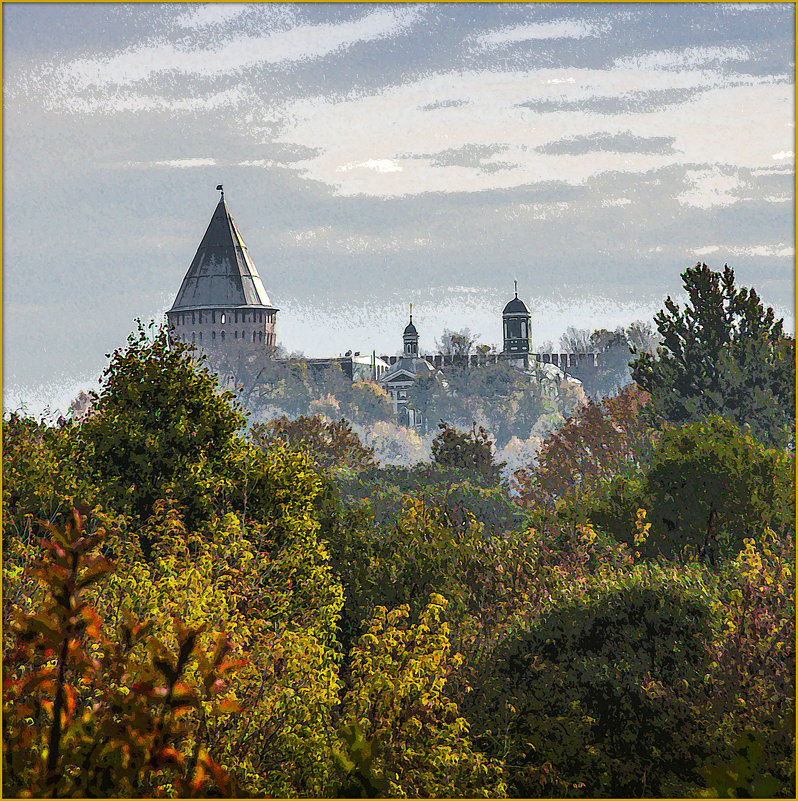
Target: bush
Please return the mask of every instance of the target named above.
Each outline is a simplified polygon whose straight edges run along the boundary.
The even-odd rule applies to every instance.
[[[698,779],[708,736],[700,712],[706,700],[704,685],[716,623],[716,602],[705,574],[700,570],[666,570],[651,566],[637,566],[630,573],[596,579],[581,596],[531,621],[529,628],[510,637],[496,649],[486,664],[482,696],[469,711],[477,743],[488,753],[507,762],[506,779],[512,796],[569,795],[603,797],[677,796]]]

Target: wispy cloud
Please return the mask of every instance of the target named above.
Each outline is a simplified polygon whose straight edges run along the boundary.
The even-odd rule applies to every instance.
[[[208,3],[191,6],[189,10],[177,16],[174,21],[177,27],[194,30],[226,25],[238,20],[252,10],[253,6],[249,4],[229,3]]]
[[[697,69],[709,67],[717,68],[730,62],[741,62],[748,61],[751,57],[751,51],[747,48],[738,46],[720,47],[715,46],[701,47],[696,46],[687,48],[651,51],[632,56],[628,56],[614,60],[614,66],[621,69],[656,70],[676,70]]]
[[[722,246],[716,245],[709,245],[693,249],[692,253],[698,257],[719,253],[721,257],[732,256],[751,256],[783,258],[791,258],[795,256],[795,247],[783,243],[772,245],[763,244],[743,246],[726,245]]]
[[[580,39],[598,37],[605,30],[606,26],[575,19],[566,19],[549,22],[539,22],[515,26],[509,26],[490,31],[474,37],[472,41],[475,47],[486,49],[538,40],[567,39]]]
[[[273,30],[258,34],[212,37],[208,45],[199,47],[192,43],[181,44],[164,39],[152,41],[106,56],[74,59],[64,64],[50,64],[48,77],[70,92],[78,92],[95,87],[124,87],[150,80],[159,75],[179,75],[205,78],[237,73],[261,65],[289,64],[321,58],[363,42],[385,39],[405,31],[414,25],[423,12],[414,6],[391,9],[382,8],[366,13],[357,19],[333,24],[303,25],[284,30]]]

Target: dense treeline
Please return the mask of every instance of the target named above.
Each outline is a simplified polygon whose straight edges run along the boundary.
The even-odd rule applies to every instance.
[[[344,418],[282,417],[248,427],[244,411],[185,346],[139,332],[114,354],[87,417],[54,425],[13,414],[3,421],[4,668],[3,789],[7,796],[529,797],[794,796],[795,617],[794,344],[751,291],[734,289],[733,276],[698,265],[683,276],[694,292],[684,312],[669,300],[657,321],[664,341],[656,356],[639,355],[631,366],[637,383],[599,401],[585,403],[545,437],[537,457],[507,481],[489,430],[440,424],[427,463],[385,467]]]

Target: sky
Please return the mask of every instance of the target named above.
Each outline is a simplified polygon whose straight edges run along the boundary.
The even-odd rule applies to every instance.
[[[170,307],[217,203],[219,183],[278,314],[278,339],[286,349],[320,357],[353,350],[397,353],[411,302],[422,351],[432,352],[444,329],[468,328],[487,344],[501,344],[501,309],[512,296],[514,279],[531,312],[533,346],[557,341],[568,326],[610,328],[652,318],[667,295],[680,296],[680,273],[697,262],[734,267],[738,284],[754,287],[794,333],[795,8],[793,4],[435,4],[5,4],[3,8],[3,400],[5,409],[65,409],[80,389],[95,386],[111,351],[123,345],[137,318],[161,320]]]

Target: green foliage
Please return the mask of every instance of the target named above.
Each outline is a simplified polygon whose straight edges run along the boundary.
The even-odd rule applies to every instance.
[[[496,464],[493,459],[493,445],[486,430],[481,425],[478,430],[475,422],[472,426],[472,430],[460,433],[452,426],[442,421],[438,425],[440,432],[432,443],[432,461],[438,465],[455,467],[480,473],[487,478],[499,479],[503,463]]]
[[[704,772],[708,788],[699,795],[709,798],[772,798],[781,795],[783,790],[778,780],[762,768],[763,745],[760,738],[754,733],[746,733],[739,738],[735,746],[736,756],[730,764],[711,768]]]
[[[410,624],[408,606],[402,606],[389,613],[383,606],[376,609],[365,633],[352,652],[352,687],[344,703],[343,718],[357,725],[366,740],[380,743],[374,759],[376,773],[387,785],[389,797],[490,797],[503,789],[498,765],[473,749],[468,734],[468,722],[458,715],[458,707],[445,693],[448,674],[459,665],[460,657],[450,653],[447,624],[441,618],[447,603],[440,595],[432,594],[416,625]]]
[[[591,519],[598,526],[607,528],[630,545],[635,543],[637,509],[645,509],[650,530],[645,540],[636,543],[645,555],[684,559],[697,558],[714,563],[725,557],[734,556],[743,546],[744,538],[756,536],[767,527],[777,530],[787,527],[794,530],[794,458],[782,451],[764,448],[753,436],[742,431],[727,419],[711,416],[706,420],[663,432],[656,443],[648,465],[638,477],[616,477],[592,509]]]
[[[701,714],[705,698],[704,683],[716,621],[713,609],[716,604],[707,577],[699,570],[681,571],[641,566],[624,575],[599,577],[587,585],[580,596],[532,620],[528,628],[507,639],[487,661],[484,695],[474,702],[488,707],[477,742],[516,769],[508,776],[510,795],[524,797],[562,794],[591,797],[635,797],[679,795],[698,778],[707,736]]]
[[[104,374],[102,387],[89,416],[81,426],[78,445],[81,460],[92,480],[101,487],[104,500],[114,510],[132,515],[140,523],[148,518],[156,501],[171,495],[182,506],[188,523],[193,526],[209,516],[217,498],[231,483],[228,466],[241,441],[238,434],[245,421],[243,413],[233,403],[232,394],[219,392],[215,377],[193,359],[191,348],[180,343],[170,343],[166,331],[162,328],[151,341],[140,323],[138,332],[129,337],[127,348],[115,351]]]
[[[651,395],[650,407],[654,415],[677,424],[700,420],[714,414],[729,418],[741,426],[749,426],[753,434],[766,445],[784,445],[794,438],[795,396],[795,340],[783,333],[783,320],[776,321],[772,307],[765,309],[754,289],[735,287],[733,270],[726,265],[722,273],[712,271],[704,264],[698,264],[681,275],[690,301],[683,309],[669,297],[655,319],[663,343],[655,356],[642,352],[631,366],[633,380]]]
[[[348,422],[343,419],[337,422],[327,422],[319,416],[308,417],[302,416],[292,421],[285,417],[281,417],[266,424],[257,424],[252,428],[251,437],[258,446],[265,449],[274,443],[283,442],[295,448],[301,448],[314,462],[320,469],[345,468],[357,471],[376,467],[373,449],[364,447]]]
[[[2,475],[4,544],[8,547],[12,534],[18,542],[30,544],[38,540],[33,521],[40,520],[63,524],[69,517],[76,498],[92,499],[97,490],[88,483],[78,463],[71,454],[76,428],[71,425],[50,426],[43,422],[11,414],[3,423],[3,456]]]
[[[150,342],[141,330],[113,359],[97,402],[82,421],[53,426],[11,415],[3,425],[4,790],[10,795],[208,795],[244,792],[271,797],[578,795],[794,795],[795,633],[793,457],[784,450],[769,450],[726,418],[711,416],[654,435],[642,410],[647,394],[634,387],[581,410],[545,441],[536,464],[516,476],[517,497],[500,481],[486,430],[442,428],[432,464],[379,469],[347,423],[312,417],[255,427],[254,444],[244,439],[241,412],[183,346],[168,349],[161,333]],[[308,404],[322,414],[343,408],[342,397],[303,373]],[[495,395],[504,415],[524,415],[518,375]],[[37,517],[49,522],[48,557],[38,563]],[[71,516],[79,496],[96,506],[91,520]],[[461,386],[446,378],[446,403],[458,404]],[[508,378],[503,369],[480,368],[478,381]],[[358,391],[380,402],[380,392],[365,384]]]
[[[755,538],[747,538],[744,547],[734,561],[726,564],[719,574],[719,588],[723,605],[724,627],[715,643],[711,675],[713,707],[718,719],[718,737],[721,743],[706,780],[716,789],[737,792],[740,798],[746,793],[763,793],[767,789],[777,797],[795,797],[795,582],[793,572],[795,565],[794,534],[785,530],[777,534],[767,529]],[[775,790],[769,776],[777,783]]]
[[[374,767],[374,760],[379,748],[379,742],[375,740],[366,740],[359,725],[354,723],[341,728],[339,735],[343,742],[341,747],[334,749],[333,758],[341,777],[341,785],[337,794],[339,798],[372,798],[388,792],[388,784]]]

